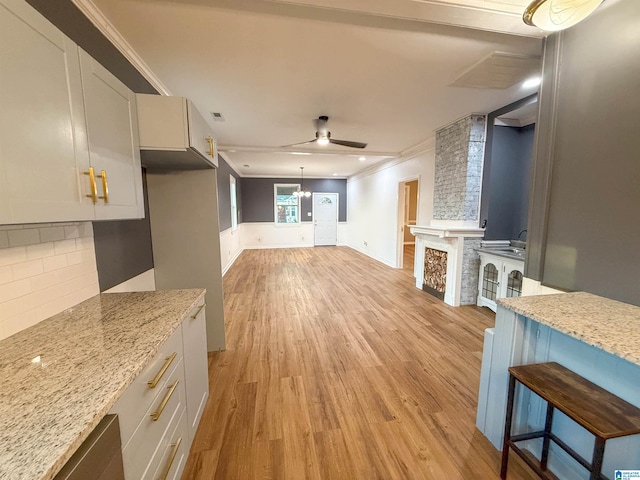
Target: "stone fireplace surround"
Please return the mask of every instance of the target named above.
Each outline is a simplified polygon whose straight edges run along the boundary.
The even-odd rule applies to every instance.
[[[444,302],[452,306],[459,306],[466,303],[463,298],[473,295],[464,295],[463,290],[468,287],[463,284],[463,272],[468,272],[470,268],[464,264],[469,261],[465,254],[465,243],[480,247],[480,240],[484,235],[484,229],[475,227],[447,226],[411,226],[410,231],[416,238],[414,273],[417,288],[423,289],[424,277],[425,248],[447,252],[446,283],[444,297]]]

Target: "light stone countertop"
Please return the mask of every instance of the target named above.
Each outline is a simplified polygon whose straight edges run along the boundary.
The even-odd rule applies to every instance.
[[[640,366],[640,307],[583,292],[499,299],[496,303],[508,309],[552,328],[635,364]]]
[[[0,480],[35,479],[50,480],[57,473],[107,413],[127,387],[178,327],[183,319],[204,297],[204,289],[127,293],[101,294],[0,342],[0,377],[2,384],[0,391]]]

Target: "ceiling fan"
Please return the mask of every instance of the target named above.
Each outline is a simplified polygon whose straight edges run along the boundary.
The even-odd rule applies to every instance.
[[[322,145],[332,144],[361,149],[365,148],[367,145],[366,143],[344,140],[340,140],[331,138],[331,132],[327,129],[328,116],[321,116],[314,120],[316,131],[316,138],[308,141],[288,145],[281,147],[283,148],[308,144],[315,143]]]

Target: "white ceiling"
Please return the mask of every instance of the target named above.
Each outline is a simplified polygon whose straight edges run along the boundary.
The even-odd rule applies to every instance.
[[[226,122],[210,122],[226,159],[244,176],[298,176],[300,166],[305,166],[305,176],[349,176],[383,159],[405,155],[419,145],[432,140],[436,129],[470,113],[487,113],[535,92],[517,84],[506,89],[459,88],[449,86],[456,78],[494,51],[527,56],[541,55],[541,32],[522,23],[520,16],[529,0],[300,0],[296,2],[281,0],[94,0],[95,5],[171,94],[189,97],[204,116],[221,111]],[[310,140],[316,135],[312,119],[327,114],[333,138],[369,143],[364,151],[330,145],[328,149],[316,145],[285,149],[279,146]],[[292,151],[314,155],[293,155],[282,151]],[[82,5],[89,0],[73,0]]]

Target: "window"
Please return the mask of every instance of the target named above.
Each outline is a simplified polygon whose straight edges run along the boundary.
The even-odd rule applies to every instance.
[[[230,174],[230,196],[231,218],[231,227],[232,231],[236,230],[238,225],[237,202],[236,180],[234,176]]]
[[[299,184],[274,184],[275,208],[275,224],[298,224],[300,221],[300,214],[299,197],[293,194],[299,190]]]

